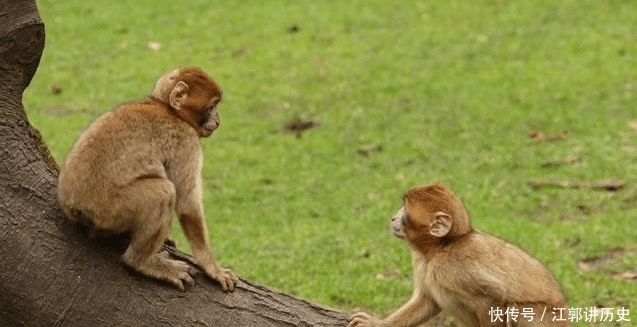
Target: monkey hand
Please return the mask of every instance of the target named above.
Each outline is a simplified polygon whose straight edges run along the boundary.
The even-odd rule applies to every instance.
[[[348,327],[378,327],[382,326],[381,321],[374,317],[366,313],[362,312],[358,312],[351,316],[349,319]]]
[[[212,278],[216,280],[220,283],[222,288],[224,292],[232,292],[236,283],[238,282],[238,277],[230,269],[222,268],[218,268],[214,269],[208,270],[205,272]]]

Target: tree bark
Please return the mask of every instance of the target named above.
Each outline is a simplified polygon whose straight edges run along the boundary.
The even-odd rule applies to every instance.
[[[127,241],[125,237],[102,241],[89,240],[76,225],[66,219],[58,205],[56,192],[58,168],[37,131],[29,124],[22,103],[22,94],[35,73],[44,47],[45,31],[34,0],[15,1],[0,0],[0,274],[0,326],[290,326],[345,326],[347,315],[277,291],[271,290],[242,279],[233,293],[223,293],[218,284],[201,274],[196,277],[196,285],[184,292],[131,271],[122,264],[119,258]],[[171,247],[171,253],[175,256],[185,258],[185,254]]]

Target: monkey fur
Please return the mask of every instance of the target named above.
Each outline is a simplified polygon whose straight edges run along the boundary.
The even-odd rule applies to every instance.
[[[232,271],[218,266],[211,251],[203,210],[201,173],[204,160],[199,139],[210,136],[221,124],[216,107],[222,97],[222,89],[199,67],[182,67],[171,71],[159,78],[150,97],[123,104],[97,118],[81,135],[68,155],[59,175],[58,196],[62,208],[69,219],[85,224],[96,230],[111,233],[131,232],[131,241],[122,257],[124,263],[142,274],[165,281],[182,290],[195,283],[191,276],[195,270],[185,262],[171,259],[160,250],[169,233],[173,212],[177,213],[181,226],[193,252],[194,258],[206,274],[220,283],[224,291],[232,291],[238,279]]]
[[[443,311],[453,316],[468,327],[504,326],[531,327],[549,326],[556,327],[569,326],[566,302],[557,281],[544,265],[521,249],[503,240],[472,228],[467,211],[458,197],[447,187],[438,182],[410,188],[404,196],[403,205],[392,218],[390,225],[392,233],[409,244],[412,254],[414,289],[411,299],[394,313],[381,320],[363,312],[358,312],[350,317],[349,327],[378,327],[419,326]],[[521,315],[524,309],[535,314],[531,321]],[[501,316],[493,315],[494,310],[513,313],[518,315]],[[560,319],[553,320],[554,315]]]

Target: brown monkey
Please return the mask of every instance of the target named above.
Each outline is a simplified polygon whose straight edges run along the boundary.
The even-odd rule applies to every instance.
[[[182,228],[197,262],[210,277],[219,281],[224,291],[232,291],[238,279],[232,271],[217,266],[210,248],[203,210],[201,173],[203,158],[199,137],[208,137],[219,127],[220,121],[216,106],[222,99],[222,90],[202,69],[195,67],[183,67],[169,72],[158,79],[151,96],[145,99],[124,104],[101,116],[82,133],[69,154],[59,176],[58,195],[61,206],[69,219],[87,224],[95,231],[109,233],[131,232],[131,241],[122,258],[125,263],[142,274],[169,282],[180,289],[195,284],[190,274],[195,271],[185,262],[170,259],[160,250],[169,233],[173,211],[176,211]]]
[[[350,318],[349,327],[370,327],[419,326],[442,311],[452,314],[467,327],[504,326],[569,326],[566,304],[558,283],[546,267],[521,249],[500,239],[472,228],[467,211],[458,197],[443,184],[434,183],[411,188],[404,196],[403,205],[392,218],[390,224],[393,234],[408,243],[412,249],[412,260],[414,271],[414,289],[412,297],[403,307],[381,321],[361,311]]]

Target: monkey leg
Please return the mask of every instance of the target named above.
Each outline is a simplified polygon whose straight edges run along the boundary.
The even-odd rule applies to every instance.
[[[118,218],[130,220],[131,241],[122,258],[125,263],[142,274],[165,281],[182,290],[187,286],[195,285],[191,275],[196,270],[185,262],[169,259],[167,252],[159,252],[168,235],[171,222],[171,216],[175,202],[176,193],[173,184],[168,180],[157,178],[140,179],[122,190],[119,205],[118,212],[127,214]]]

